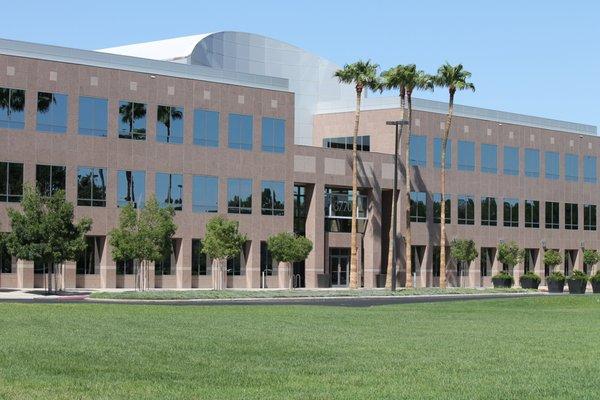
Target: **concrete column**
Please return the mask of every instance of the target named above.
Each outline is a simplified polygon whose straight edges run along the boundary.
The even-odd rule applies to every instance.
[[[282,289],[291,289],[291,274],[292,264],[288,262],[281,262],[278,264],[277,271],[278,287]]]
[[[480,262],[481,253],[476,259],[471,262],[469,269],[469,277],[468,275],[469,286],[474,288],[479,287],[480,287],[481,283],[481,270],[480,266],[481,260]]]
[[[498,256],[498,249],[496,248],[495,256],[493,261],[491,275],[492,277],[502,271],[502,263],[499,261]]]
[[[312,241],[313,245],[313,249],[310,253],[305,263],[305,279],[307,288],[313,288],[317,287],[317,275],[325,272],[325,227],[323,214],[324,204],[324,186],[321,182],[314,185],[307,185],[307,200],[310,201],[308,209],[306,227],[306,237]]]
[[[520,287],[520,277],[523,275],[524,271],[524,261],[521,261],[513,267],[513,275],[515,283],[514,285]]]
[[[34,262],[26,260],[17,260],[17,284],[18,288],[29,289],[34,287]]]
[[[76,288],[76,261],[65,261],[62,267],[62,277],[61,275],[62,283],[61,281],[62,286],[65,290],[72,289]]]
[[[575,261],[573,268],[578,270],[583,271],[584,270],[583,265],[583,248],[579,247],[577,251],[577,253]]]
[[[534,267],[534,272],[541,277],[541,280],[540,285],[546,285],[545,272],[545,266],[543,261],[544,257],[545,249],[542,247],[540,247],[538,252],[538,256]]]
[[[248,254],[246,261],[245,275],[246,277],[246,288],[260,288],[260,240],[253,240],[250,244],[250,248],[246,250],[246,254]]]
[[[381,273],[382,245],[382,194],[381,190],[377,188],[373,188],[370,192],[368,200],[368,219],[363,241],[364,245],[364,288],[372,288],[376,287],[376,276]]]
[[[432,271],[432,246],[425,246],[424,252],[414,284],[415,288],[427,287],[429,278]]]
[[[177,288],[191,288],[191,246],[192,248],[191,240],[176,239],[176,246],[178,249],[178,255],[175,266],[176,272],[176,282]]]

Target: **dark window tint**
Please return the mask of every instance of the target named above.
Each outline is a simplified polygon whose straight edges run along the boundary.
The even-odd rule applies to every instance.
[[[426,222],[426,192],[410,192],[410,218],[411,222]]]
[[[570,230],[578,230],[578,204],[570,203],[565,203],[565,229]]]
[[[539,201],[535,200],[525,200],[525,228],[539,228]]]
[[[77,205],[82,206],[106,207],[106,192],[107,182],[106,184],[107,174],[105,168],[85,167],[78,167],[77,184],[78,189],[77,194]]]
[[[503,208],[503,219],[505,227],[518,227],[518,217],[519,201],[516,199],[504,199]]]
[[[143,208],[145,200],[145,171],[138,171],[120,170],[117,175],[118,184],[117,201],[117,205],[120,207],[124,206],[128,204],[132,204],[134,208]]]
[[[36,181],[37,187],[42,196],[51,197],[57,190],[65,190],[66,174],[66,166],[38,165],[36,167]]]
[[[139,140],[146,140],[146,105],[142,103],[138,103],[125,101],[120,101],[119,106],[119,117],[118,121],[119,129],[119,138]]]
[[[442,198],[440,193],[434,193],[432,197],[433,199],[433,203],[434,223],[441,223],[441,210]],[[451,221],[451,197],[448,193],[445,196],[445,223],[450,225]]]
[[[86,245],[85,249],[79,256],[76,263],[76,274],[96,274],[96,266],[102,253],[103,238],[94,236],[86,236],[85,239]]]
[[[251,115],[229,114],[228,143],[229,148],[247,150],[252,150],[253,134],[253,119]]]
[[[353,146],[353,135],[348,137],[343,137],[327,138],[323,139],[323,147],[328,148],[336,148],[341,149],[352,150]],[[358,135],[357,138],[357,144],[356,142],[357,151],[370,151],[370,135]]]
[[[204,212],[214,213],[218,212],[218,178],[213,176],[193,176],[193,183],[192,206],[193,212],[203,213]]]
[[[596,211],[596,205],[589,204],[585,204],[587,205],[584,205],[584,230],[590,230],[595,231],[597,226]]]
[[[219,112],[201,109],[196,109],[194,112],[194,144],[207,147],[219,147]]]
[[[306,220],[308,212],[307,193],[306,186],[298,185],[294,185],[294,233],[301,235],[305,235],[306,231]]]
[[[122,260],[116,261],[116,274],[119,275],[130,275],[135,273],[135,269],[134,260],[129,259],[127,260]]]
[[[107,99],[87,97],[79,97],[79,134],[85,135],[105,137],[107,136],[108,111],[108,103]]]
[[[285,149],[285,121],[281,119],[262,117],[262,151],[280,153],[284,153]]]
[[[483,197],[481,200],[481,225],[486,226],[497,226],[497,203],[495,197]]]
[[[467,225],[474,225],[474,199],[470,196],[458,196],[458,202],[457,206],[458,210],[458,224]]]
[[[23,194],[23,164],[19,163],[0,162],[0,202],[20,202]]]
[[[0,241],[0,273],[12,273],[12,256],[8,253],[8,249],[4,243]]]
[[[264,275],[269,276],[273,275],[273,273],[275,266],[273,258],[271,253],[268,248],[267,242],[261,240],[260,245],[260,252],[261,250],[260,259],[260,267],[261,277]]]
[[[179,144],[183,143],[184,127],[183,123],[184,111],[181,107],[166,106],[158,105],[157,110],[156,136],[157,142],[166,143],[174,143]]]
[[[284,215],[285,192],[284,188],[285,186],[283,181],[262,181],[261,187],[262,193],[262,198],[261,211],[262,215],[271,215],[280,216]]]
[[[42,92],[38,92],[37,109],[37,131],[60,133],[65,133],[67,129],[68,95],[62,94]]]
[[[559,229],[559,202],[545,202],[545,227],[548,229]]]
[[[252,210],[252,179],[228,179],[228,213],[245,214],[251,214]]]
[[[155,192],[157,200],[162,207],[172,206],[174,210],[178,211],[182,210],[183,180],[183,174],[174,174],[157,172],[155,176]]]
[[[25,91],[20,89],[0,88],[0,128],[15,129],[24,129],[25,121]]]
[[[191,259],[192,263],[192,275],[196,276],[199,275],[207,275],[208,268],[207,267],[207,255],[201,251],[202,249],[202,241],[199,239],[192,239],[192,255]]]

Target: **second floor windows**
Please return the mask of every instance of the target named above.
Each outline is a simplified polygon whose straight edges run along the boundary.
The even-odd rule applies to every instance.
[[[218,212],[218,178],[215,176],[200,176],[193,176],[192,208],[193,212],[202,213],[214,213]]]
[[[37,125],[36,129],[43,132],[60,133],[65,133],[67,129],[68,96],[64,94],[42,92],[38,92],[37,107]]]
[[[481,144],[481,171],[485,173],[490,173],[497,174],[497,146],[490,144]]]
[[[145,200],[145,179],[146,175],[144,171],[119,170],[117,174],[117,205],[120,207],[130,204],[135,208],[143,208]]]
[[[119,130],[118,134],[119,138],[139,140],[146,140],[146,105],[142,103],[138,103],[126,101],[121,101],[119,104],[119,117],[118,122]]]
[[[349,150],[353,150],[353,135],[348,137],[341,137],[327,138],[323,139],[323,148],[332,148]],[[370,151],[370,135],[357,135],[357,141],[356,145],[357,147],[357,151]]]
[[[503,171],[504,175],[514,176],[518,176],[520,171],[519,164],[519,149],[516,147],[504,146],[504,162]]]
[[[40,165],[36,165],[36,185],[39,191],[42,196],[49,197],[59,190],[65,190],[66,176],[66,166]]]
[[[83,206],[106,207],[106,182],[107,176],[105,168],[87,167],[78,167],[77,184],[77,206]]]
[[[193,140],[194,144],[207,147],[219,147],[219,112],[201,109],[196,109],[194,112],[194,135]]]
[[[15,129],[24,130],[25,120],[25,91],[20,89],[0,88],[0,128]]]
[[[545,161],[545,179],[555,180],[559,179],[559,153],[550,151],[546,151],[544,155]]]
[[[458,140],[458,170],[465,171],[475,171],[475,146],[474,142],[470,141],[466,141]]]
[[[568,181],[574,181],[574,182],[578,181],[578,159],[578,155],[566,153],[565,156],[565,179]]]
[[[483,197],[481,200],[481,225],[486,226],[497,226],[497,203],[495,197]]]
[[[434,138],[434,167],[440,169],[441,169],[441,160],[442,146],[443,138]],[[451,167],[452,151],[451,140],[448,140],[446,144],[445,165],[445,169],[450,169]]]
[[[262,151],[277,153],[284,153],[285,149],[285,121],[281,119],[262,117]]]
[[[163,173],[157,172],[155,176],[155,191],[157,200],[162,207],[172,206],[177,212],[183,209],[183,175],[179,174]]]
[[[545,225],[546,229],[559,229],[559,202],[545,202]]]
[[[584,182],[589,183],[597,183],[597,157],[593,156],[584,156],[583,163],[583,168]]]
[[[426,214],[426,192],[410,192],[410,222],[426,222],[427,219]]]
[[[461,195],[463,196],[458,196],[458,225],[474,225],[475,215],[474,208],[474,202],[473,197],[467,196]]]
[[[23,164],[21,163],[0,162],[0,202],[20,202],[23,194]]]
[[[253,119],[251,115],[229,114],[228,141],[228,146],[233,149],[252,150],[253,142]]]
[[[524,204],[525,208],[525,228],[539,228],[539,201],[535,200],[525,200]]]
[[[524,153],[525,155],[525,176],[533,178],[539,177],[539,171],[540,159],[539,150],[536,149],[526,148]]]
[[[284,207],[285,197],[284,182],[280,181],[262,181],[262,200],[261,209],[262,215],[271,215],[280,216],[284,215]]]
[[[241,214],[252,214],[252,179],[228,179],[228,213]]]
[[[167,106],[158,105],[157,109],[156,140],[161,143],[170,143],[183,144],[184,126],[183,122],[184,114],[183,108],[179,107]]]
[[[433,201],[433,211],[434,223],[441,223],[441,212],[442,198],[441,193],[434,193],[432,197]],[[445,223],[450,225],[451,221],[451,197],[448,193],[444,196],[445,198]]]
[[[519,227],[519,219],[518,215],[519,205],[519,201],[516,199],[504,199],[503,206],[503,225],[506,227]]]
[[[570,230],[578,230],[578,204],[570,203],[565,203],[565,229]]]
[[[419,135],[411,135],[410,138],[409,154],[410,158],[410,165],[415,166],[426,166],[427,162],[427,137]]]
[[[107,137],[108,110],[108,103],[107,99],[87,97],[80,96],[79,101],[79,134],[92,136]]]
[[[595,231],[597,226],[596,211],[596,205],[589,204],[585,204],[587,205],[584,205],[584,230],[588,230]]]

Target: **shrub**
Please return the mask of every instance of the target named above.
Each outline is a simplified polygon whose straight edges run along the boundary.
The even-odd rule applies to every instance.
[[[550,282],[560,282],[564,283],[566,280],[566,279],[563,273],[559,272],[553,272],[547,277],[547,281]]]
[[[528,279],[530,279],[538,283],[538,285],[541,281],[541,277],[535,273],[530,271],[524,274],[520,277],[520,282],[523,282],[523,280]]]
[[[597,250],[593,249],[585,249],[583,252],[583,261],[584,265],[592,266],[600,261],[600,255]]]
[[[500,243],[498,247],[498,260],[503,263],[513,267],[524,259],[524,255],[525,251],[518,248],[517,244],[513,241],[507,243]]]
[[[600,283],[600,269],[596,274],[590,277],[589,280],[590,282],[595,283]]]
[[[502,271],[492,277],[492,279],[506,279],[511,281],[511,284],[514,284],[514,280],[513,276],[506,271]]]
[[[271,236],[267,240],[267,246],[274,259],[279,262],[296,262],[305,260],[312,249],[312,242],[304,236],[298,236],[292,233],[284,232]]]
[[[558,265],[562,263],[562,259],[561,254],[557,251],[553,249],[549,249],[551,250],[547,250],[544,254],[543,260],[545,265],[549,267],[551,271]],[[564,274],[563,277],[564,279]]]
[[[573,270],[572,274],[568,276],[568,279],[571,280],[576,280],[583,281],[587,282],[589,278],[583,271],[579,270]]]

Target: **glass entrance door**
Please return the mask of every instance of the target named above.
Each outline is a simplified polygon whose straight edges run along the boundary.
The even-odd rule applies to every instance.
[[[330,257],[329,261],[331,274],[331,282],[333,287],[348,286],[349,266],[350,253],[348,248],[330,248]]]

